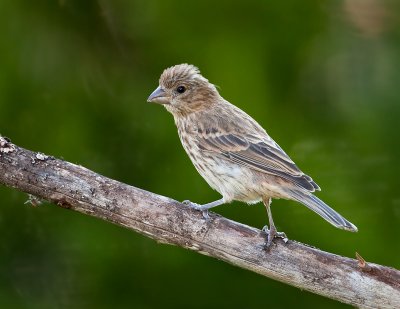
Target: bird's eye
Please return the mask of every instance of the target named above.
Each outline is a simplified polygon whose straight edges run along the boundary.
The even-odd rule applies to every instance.
[[[183,86],[178,86],[176,90],[178,93],[184,93],[186,90],[187,89]]]

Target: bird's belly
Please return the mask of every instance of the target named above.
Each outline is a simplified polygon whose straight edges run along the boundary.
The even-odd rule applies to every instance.
[[[221,194],[226,202],[229,202],[235,200],[243,201],[249,203],[256,203],[261,201],[263,195],[260,191],[260,184],[254,183],[254,174],[250,169],[225,160],[225,159],[214,156],[203,155],[199,161],[196,157],[191,157],[193,163],[197,170],[210,186]]]
[[[234,200],[242,201],[251,204],[259,202],[264,198],[268,197],[281,198],[287,198],[284,193],[278,179],[274,176],[258,172],[242,165],[239,165],[220,155],[203,151],[197,148],[196,143],[189,138],[184,142],[180,133],[182,144],[195,167],[200,174],[212,188],[220,193],[226,202],[230,202]]]

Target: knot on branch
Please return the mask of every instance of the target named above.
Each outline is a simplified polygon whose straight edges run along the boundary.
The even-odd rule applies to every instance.
[[[0,154],[4,153],[7,154],[7,153],[14,152],[16,149],[16,147],[12,144],[10,139],[9,138],[0,136]]]

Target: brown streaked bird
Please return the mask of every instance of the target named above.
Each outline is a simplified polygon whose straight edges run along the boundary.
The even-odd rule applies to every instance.
[[[349,231],[356,232],[358,228],[314,195],[313,193],[320,190],[319,186],[307,175],[302,172],[282,149],[253,118],[221,97],[215,86],[202,76],[198,68],[188,64],[181,64],[165,69],[159,80],[159,87],[148,97],[148,102],[162,104],[173,115],[180,139],[184,148],[197,170],[210,186],[221,194],[222,198],[216,201],[202,205],[190,202],[186,203],[196,209],[207,213],[210,208],[236,200],[252,204],[262,201],[266,208],[269,219],[269,225],[267,247],[271,245],[273,238],[279,235],[276,230],[270,208],[271,198],[280,198],[294,200],[301,203],[318,214],[335,227]]]

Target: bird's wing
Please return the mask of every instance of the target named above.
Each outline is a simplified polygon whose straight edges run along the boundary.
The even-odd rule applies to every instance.
[[[198,136],[197,140],[198,146],[201,150],[216,153],[224,156],[233,162],[261,172],[281,177],[292,182],[298,186],[311,192],[316,190],[320,190],[319,186],[309,176],[304,174],[281,148],[278,144],[273,141],[268,135],[262,136],[258,136],[247,134],[243,134],[236,132],[221,132],[216,129],[209,129],[201,132]]]

